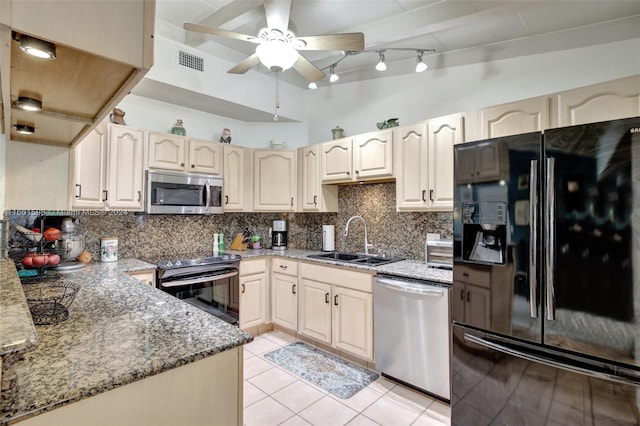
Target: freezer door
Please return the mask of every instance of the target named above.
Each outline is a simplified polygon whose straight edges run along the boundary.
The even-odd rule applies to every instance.
[[[639,388],[637,379],[609,380],[604,370],[595,365],[593,371],[578,362],[562,363],[563,359],[529,348],[497,341],[490,336],[454,325],[454,336],[452,362],[452,378],[451,425],[635,425],[640,424],[640,414],[637,402]]]
[[[640,309],[640,225],[636,211],[640,205],[640,117],[550,130],[544,132],[545,156],[545,180],[548,187],[545,198],[545,268],[544,285],[546,290],[545,305],[545,344],[635,366],[640,366],[638,358],[638,313]]]
[[[541,133],[516,135],[454,146],[456,186],[454,196],[454,260],[452,306],[452,318],[455,323],[540,343],[542,339],[542,323],[540,273],[540,202]]]

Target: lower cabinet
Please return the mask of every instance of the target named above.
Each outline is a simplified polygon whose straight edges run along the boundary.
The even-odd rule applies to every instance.
[[[373,326],[372,275],[342,269],[303,263],[300,266],[300,283],[298,329],[299,333],[369,361],[373,361]]]
[[[289,259],[273,258],[271,271],[272,307],[272,321],[273,323],[295,331],[297,329],[298,319],[298,262]]]
[[[258,327],[268,322],[268,311],[267,307],[268,295],[267,289],[268,285],[266,269],[266,258],[241,260],[239,275],[240,298],[239,303],[239,327],[244,330],[250,327]]]

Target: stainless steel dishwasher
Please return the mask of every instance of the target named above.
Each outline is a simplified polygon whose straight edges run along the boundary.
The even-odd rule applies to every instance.
[[[449,302],[450,287],[431,282],[387,275],[378,275],[373,285],[374,317],[374,358],[376,369],[386,376],[415,387],[446,401],[450,401],[450,325]]]

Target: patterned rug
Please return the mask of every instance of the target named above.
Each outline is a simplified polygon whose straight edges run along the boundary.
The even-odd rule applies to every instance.
[[[318,350],[302,342],[295,342],[281,348],[267,353],[263,356],[275,364],[289,371],[307,381],[327,391],[333,395],[342,399],[348,399],[378,378],[378,374],[357,365],[348,362],[330,354]]]

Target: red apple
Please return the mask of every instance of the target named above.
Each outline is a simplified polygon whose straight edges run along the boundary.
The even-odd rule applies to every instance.
[[[52,227],[48,227],[50,228],[45,229],[43,235],[46,241],[55,241],[60,238],[62,234],[60,230],[56,228]]]
[[[22,262],[23,266],[28,267],[28,268],[33,267],[33,261],[34,253],[29,253],[23,257]]]
[[[48,263],[46,263],[50,266],[55,266],[59,264],[61,259],[59,255],[54,253],[55,254],[48,254]]]
[[[34,267],[40,267],[45,266],[48,262],[48,256],[44,254],[36,254],[36,255],[32,257],[32,262]]]

